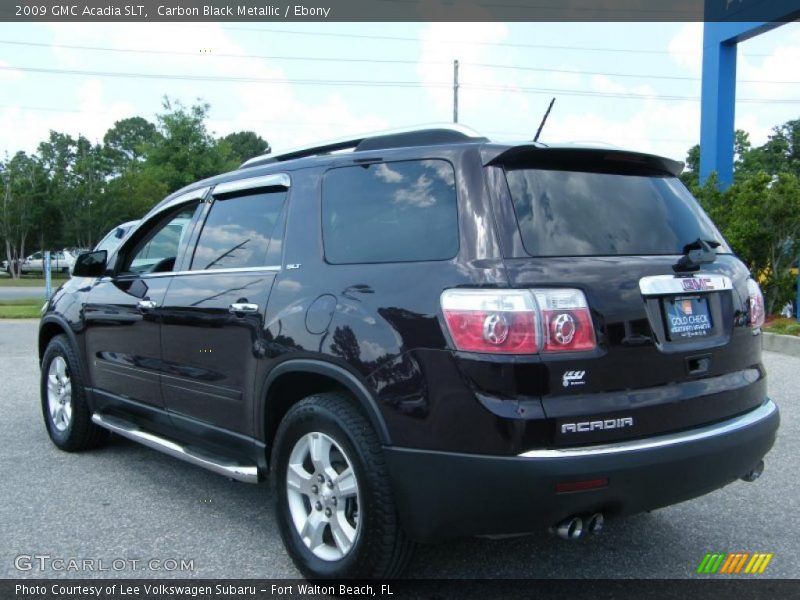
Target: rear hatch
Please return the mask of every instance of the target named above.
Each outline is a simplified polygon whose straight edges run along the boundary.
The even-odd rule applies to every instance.
[[[651,156],[613,151],[517,147],[491,159],[488,169],[511,287],[533,289],[568,288],[582,291],[588,303],[596,344],[591,350],[540,352],[540,395],[554,445],[579,445],[649,436],[689,428],[735,416],[761,404],[766,395],[759,329],[750,325],[749,271],[732,253],[725,240],[676,176],[681,164]],[[676,265],[698,239],[715,248],[702,264]],[[554,335],[554,318],[541,325],[543,336]]]

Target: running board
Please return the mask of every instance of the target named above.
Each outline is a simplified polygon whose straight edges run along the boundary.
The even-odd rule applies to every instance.
[[[242,464],[228,458],[212,454],[200,449],[187,447],[173,441],[143,430],[138,425],[116,417],[94,413],[91,418],[95,424],[121,436],[129,439],[166,454],[242,482],[251,483],[258,483],[259,478],[257,465]]]

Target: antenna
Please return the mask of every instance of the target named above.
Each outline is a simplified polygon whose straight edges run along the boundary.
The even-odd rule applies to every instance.
[[[535,142],[537,142],[544,126],[553,106],[556,99],[557,98],[553,97],[549,104],[549,105],[537,130],[536,134],[533,140]]]

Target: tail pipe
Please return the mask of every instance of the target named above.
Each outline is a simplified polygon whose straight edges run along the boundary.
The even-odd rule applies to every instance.
[[[589,516],[585,519],[585,528],[587,532],[597,535],[601,532],[604,526],[604,518],[603,514],[598,512],[593,514]]]
[[[563,539],[572,539],[572,540],[580,538],[583,534],[583,519],[578,516],[572,516],[562,521],[556,526],[555,531],[558,536]]]
[[[764,463],[762,459],[753,469],[741,477],[742,480],[746,482],[753,482],[757,480],[762,474],[764,469]]]
[[[604,524],[604,517],[602,513],[593,513],[593,514],[581,516],[576,515],[567,518],[556,525],[552,530],[556,535],[562,539],[569,540],[575,540],[581,538],[585,533],[598,534],[602,531]]]

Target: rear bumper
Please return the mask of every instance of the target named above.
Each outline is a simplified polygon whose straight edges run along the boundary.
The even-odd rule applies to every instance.
[[[701,428],[634,441],[569,449],[535,450],[512,457],[461,454],[387,447],[385,453],[401,517],[408,532],[415,540],[426,541],[461,536],[523,533],[552,525],[571,515],[600,511],[610,516],[636,513],[673,504],[708,493],[738,479],[756,466],[773,445],[780,420],[778,407],[769,399],[758,408],[735,418]],[[556,484],[607,477],[608,485],[600,489],[565,493],[556,493]]]

